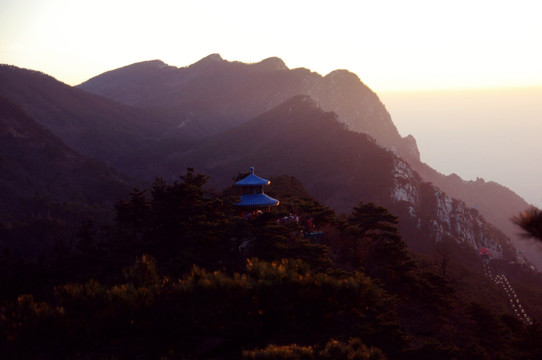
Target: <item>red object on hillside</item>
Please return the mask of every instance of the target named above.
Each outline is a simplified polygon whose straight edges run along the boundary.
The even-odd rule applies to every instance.
[[[480,248],[479,252],[480,256],[490,256],[491,254],[488,248],[484,247]]]

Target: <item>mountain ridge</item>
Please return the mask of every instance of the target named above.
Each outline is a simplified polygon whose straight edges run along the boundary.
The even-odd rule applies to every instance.
[[[497,255],[511,261],[525,262],[523,256],[515,250],[509,239],[481,216],[476,210],[468,208],[463,202],[451,198],[434,186],[426,182],[404,161],[378,144],[368,135],[350,131],[334,112],[326,112],[312,99],[305,95],[299,95],[252,120],[213,137],[172,159],[171,166],[198,164],[197,170],[210,175],[214,186],[222,188],[232,185],[231,173],[242,171],[244,163],[254,166],[262,176],[269,177],[287,174],[297,178],[317,200],[341,212],[348,213],[359,201],[379,203],[400,215],[400,227],[405,240],[410,246],[418,251],[427,252],[432,243],[452,238],[473,248],[488,247]],[[259,134],[265,134],[263,140]]]
[[[0,65],[0,95],[19,105],[25,112],[41,125],[47,128],[67,145],[85,156],[94,158],[113,166],[130,175],[144,178],[146,173],[154,171],[152,162],[144,159],[160,156],[160,147],[182,146],[186,140],[176,129],[174,121],[165,112],[134,108],[106,98],[64,84],[47,75],[41,73],[12,66]],[[139,164],[134,163],[135,158],[139,159]]]
[[[66,236],[76,224],[90,217],[97,222],[107,219],[115,201],[126,194],[136,182],[126,176],[95,160],[86,158],[67,146],[47,129],[36,122],[16,104],[0,96],[0,248],[8,247],[16,254],[23,256],[37,256],[49,251],[59,239],[59,234]]]
[[[306,94],[316,99],[324,109],[336,112],[344,123],[348,124],[349,128],[355,131],[368,133],[384,146],[400,155],[427,181],[432,182],[451,196],[461,199],[469,205],[475,207],[490,221],[496,224],[520,247],[527,253],[531,253],[532,260],[542,269],[542,256],[533,256],[537,251],[528,245],[519,237],[515,228],[509,219],[528,206],[525,201],[511,190],[495,188],[490,181],[484,185],[476,185],[441,174],[421,161],[415,138],[411,134],[401,138],[387,111],[376,95],[353,74],[345,70],[336,70],[324,76],[313,73],[309,69],[300,68],[286,71],[275,72],[273,78],[258,78],[273,90],[261,96],[269,100],[264,104],[258,105],[259,113],[269,110],[274,106],[292,96],[294,92]],[[235,67],[237,75],[244,64],[224,60],[218,55],[215,61],[224,66]],[[364,122],[362,127],[358,122],[360,108],[372,120]],[[205,120],[205,116],[192,115],[191,119]],[[281,79],[281,77],[289,77],[293,79],[293,83]],[[239,113],[239,118],[250,119],[246,114]],[[192,65],[178,70],[187,72]],[[83,83],[79,87],[92,91]],[[152,105],[141,101],[140,106]],[[113,96],[109,93],[101,93],[105,96]],[[253,64],[245,64],[248,69]],[[283,86],[276,86],[282,81]],[[371,127],[379,127],[378,131]],[[226,77],[221,79],[231,81]],[[239,125],[239,121],[232,125]]]
[[[120,169],[132,175],[146,174],[147,180],[159,174],[170,177],[178,173],[179,167],[175,161],[184,157],[197,144],[235,128],[294,97],[301,91],[312,98],[317,105],[325,111],[334,111],[343,125],[354,131],[363,132],[362,126],[369,129],[373,126],[377,128],[370,136],[377,142],[413,164],[413,168],[424,176],[423,163],[419,162],[419,156],[414,137],[410,136],[401,138],[387,111],[376,95],[356,75],[345,70],[337,70],[323,77],[303,68],[291,70],[282,68],[281,61],[272,58],[255,64],[246,64],[226,61],[215,55],[184,68],[175,68],[156,60],[134,64],[107,73],[107,80],[100,76],[93,78],[94,82],[100,79],[114,89],[126,91],[125,95],[137,99],[137,103],[129,106],[139,105],[143,112],[152,110],[162,114],[168,114],[161,123],[170,140],[164,141],[160,138],[150,143],[141,137],[133,139],[133,145],[145,150],[126,154],[125,162],[134,168],[124,166]],[[118,166],[119,161],[111,158],[112,153],[101,153],[99,159]],[[428,179],[447,192],[443,177],[436,176]],[[140,86],[132,87],[123,82],[126,77],[122,73],[127,71],[132,72],[127,80],[140,82]],[[261,71],[256,68],[266,62],[281,69]],[[157,98],[165,102],[174,101],[167,107],[160,107],[160,103],[155,102]],[[151,69],[151,73],[139,72],[140,66]],[[226,146],[220,156],[228,156]],[[110,94],[100,94],[96,99],[101,99]],[[111,76],[120,76],[112,82]],[[218,164],[222,159],[218,158],[213,161]],[[500,219],[506,218],[501,211]],[[84,82],[79,88],[85,89]],[[163,75],[156,77],[157,71]],[[485,218],[492,218],[483,213]],[[112,99],[118,102],[122,99]]]
[[[225,125],[218,130],[224,130],[249,120],[296,95],[309,95],[316,99],[325,110],[337,112],[341,118],[352,130],[367,133],[387,146],[415,157],[416,151],[406,151],[414,145],[411,141],[404,143],[389,114],[381,104],[376,94],[360,81],[357,75],[346,70],[336,70],[324,76],[304,68],[288,69],[280,58],[269,58],[257,63],[246,64],[224,60],[217,54],[212,54],[189,66],[180,68],[168,66],[167,71],[163,68],[152,67],[143,69],[138,80],[153,79],[145,83],[145,93],[139,87],[133,88],[133,78],[125,78],[124,73],[149,65],[145,63],[136,63],[107,73],[107,79],[98,75],[76,87],[110,98],[128,105],[142,107],[164,107],[178,112],[196,108],[193,112],[203,120],[219,119],[215,121]],[[199,109],[197,104],[203,96],[215,111],[210,113]],[[115,81],[110,81],[110,76],[115,76]],[[267,63],[273,63],[271,71]],[[148,93],[154,94],[149,97],[143,95]]]

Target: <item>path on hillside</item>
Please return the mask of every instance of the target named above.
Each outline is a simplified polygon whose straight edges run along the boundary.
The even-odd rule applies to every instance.
[[[483,254],[481,249],[481,255],[484,273],[490,279],[496,284],[501,286],[507,295],[509,303],[518,319],[527,325],[533,325],[532,319],[528,315],[524,309],[518,296],[505,275],[501,274],[493,276],[491,271],[490,264],[490,259],[487,254]]]

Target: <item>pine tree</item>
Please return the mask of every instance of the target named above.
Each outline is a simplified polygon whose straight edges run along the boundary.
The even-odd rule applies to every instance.
[[[397,226],[399,219],[385,208],[371,203],[366,204],[360,203],[358,206],[354,207],[352,215],[348,220],[348,232],[356,238],[356,245],[364,249],[364,263],[365,271],[372,277],[379,278],[390,288],[400,286],[402,282],[408,281],[412,281],[412,273],[415,268],[415,263],[408,253],[407,247],[400,235]]]
[[[523,230],[522,236],[526,238],[533,238],[539,241],[542,241],[542,210],[532,207],[527,210],[512,218],[512,221],[517,225]]]
[[[229,251],[230,244],[223,241],[228,226],[228,222],[223,210],[222,201],[215,195],[203,189],[209,177],[203,174],[196,174],[192,168],[188,168],[185,175],[180,176],[180,180],[170,185],[160,178],[154,182],[151,192],[151,220],[153,232],[148,237],[148,250],[156,256],[164,264],[175,264],[179,271],[188,269],[194,264],[212,268],[216,267],[217,257]]]

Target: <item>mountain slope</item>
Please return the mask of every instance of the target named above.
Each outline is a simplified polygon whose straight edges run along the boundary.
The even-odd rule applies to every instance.
[[[531,206],[523,199],[511,190],[497,183],[479,178],[475,181],[465,181],[455,174],[446,176],[436,171],[426,164],[418,161],[409,161],[410,165],[427,181],[433,183],[444,191],[451,197],[463,200],[470,207],[476,208],[489,222],[498,226],[501,231],[512,240],[515,246],[522,251],[537,268],[542,269],[542,258],[539,247],[535,244],[522,238],[519,234],[519,230],[510,219]]]
[[[118,196],[128,188],[129,179],[94,160],[85,158],[68,147],[49,131],[38,124],[19,107],[8,100],[0,97],[0,146],[2,157],[0,174],[4,185],[11,184],[12,189],[27,196],[31,196],[38,192],[50,195],[60,201],[64,201],[77,194],[85,201],[89,203],[109,201],[116,201]],[[4,211],[9,207],[0,207]]]
[[[295,95],[309,95],[326,111],[332,111],[339,115],[339,119],[352,130],[368,134],[375,138],[378,143],[395,152],[410,164],[425,180],[433,183],[450,196],[465,201],[469,206],[477,208],[486,219],[495,224],[527,252],[533,253],[520,238],[509,219],[528,206],[523,199],[511,191],[494,183],[474,183],[464,181],[456,177],[443,175],[421,162],[415,139],[411,135],[401,138],[385,107],[371,90],[361,82],[356,75],[344,70],[335,71],[323,77],[306,69],[288,69],[280,59],[272,58],[253,64],[225,61],[218,54],[213,54],[188,67],[176,68],[159,61],[137,63],[99,75],[80,85],[80,88],[138,107],[161,107],[179,115],[184,130],[188,132],[190,128],[198,128],[190,132],[198,135],[214,134],[253,118]]]
[[[110,164],[132,175],[143,177],[150,173],[151,178],[159,173],[154,169],[156,158],[160,157],[162,147],[175,146],[183,146],[183,137],[177,134],[172,142],[170,135],[175,129],[164,113],[137,109],[66,85],[42,73],[0,64],[0,95],[19,105],[36,121],[48,129],[70,147],[85,155]]]
[[[222,185],[231,180],[232,172],[225,169],[242,170],[248,169],[251,164],[274,175],[289,174],[299,179],[310,192],[319,195],[319,200],[342,211],[349,211],[360,196],[367,198],[375,202],[382,202],[382,189],[392,187],[392,181],[388,176],[392,166],[392,159],[389,153],[375,144],[373,139],[365,135],[347,131],[342,123],[338,122],[335,114],[323,112],[308,96],[297,96],[274,109],[240,126],[209,139],[202,144],[173,159],[171,166],[195,164],[212,175]],[[349,184],[364,184],[353,192]],[[325,176],[310,176],[311,171],[320,175],[325,172]],[[347,177],[343,176],[346,169],[351,173]],[[364,151],[365,148],[376,149],[375,151]],[[365,168],[371,168],[373,172],[365,172]]]
[[[336,114],[324,111],[308,96],[298,96],[248,122],[214,137],[184,153],[177,155],[171,162],[172,167],[199,165],[197,169],[210,175],[216,187],[221,188],[232,184],[232,175],[253,165],[259,175],[269,178],[275,175],[289,174],[297,178],[319,201],[340,211],[349,213],[359,201],[382,204],[399,215],[402,232],[410,246],[419,251],[428,252],[435,242],[445,239],[452,239],[471,247],[475,252],[478,247],[485,246],[509,260],[518,261],[518,254],[508,238],[493,226],[485,221],[476,210],[468,208],[462,201],[452,199],[431,184],[425,182],[412,170],[408,164],[391,152],[381,147],[369,136],[350,131],[338,120]]]
[[[289,70],[281,59],[271,58],[252,64],[225,61],[217,54],[213,54],[186,68],[176,68],[159,61],[142,62],[99,75],[81,84],[79,88],[134,106],[145,108],[161,107],[184,117],[183,127],[203,127],[204,135],[214,134],[249,120],[296,95],[311,95],[324,110],[336,112],[342,121],[352,130],[369,134],[386,147],[393,148],[410,156],[417,156],[417,149],[411,138],[402,139],[386,110],[382,105],[376,94],[360,81],[356,75],[345,70],[337,70],[324,77],[303,68]]]
[[[90,215],[96,220],[98,213],[111,210],[114,202],[125,196],[131,187],[131,180],[96,161],[85,158],[68,147],[49,131],[34,121],[18,106],[0,96],[0,240],[1,247],[8,245],[18,252],[31,253],[46,245],[48,236],[55,236],[60,233],[55,231],[63,227],[66,220],[75,224]],[[43,232],[36,231],[41,226],[34,226],[31,230],[24,228],[29,224],[37,224],[46,222],[57,229]]]
[[[0,87],[16,98],[20,98],[26,109],[35,109],[36,119],[46,122],[58,114],[74,128],[66,130],[63,139],[69,143],[73,133],[86,132],[91,134],[85,143],[84,138],[72,143],[78,150],[107,162],[134,176],[151,179],[158,175],[170,178],[182,172],[182,166],[167,166],[183,156],[194,143],[188,139],[208,142],[210,134],[218,134],[246,122],[297,94],[309,94],[323,110],[335,112],[349,129],[368,133],[379,143],[395,152],[411,164],[412,168],[421,175],[423,180],[432,182],[452,197],[456,197],[477,208],[485,218],[504,230],[508,236],[517,238],[509,219],[523,203],[521,198],[509,190],[492,186],[488,183],[474,186],[466,182],[441,175],[420,162],[414,137],[400,137],[387,111],[376,95],[354,75],[344,70],[335,71],[323,77],[306,69],[289,70],[279,58],[271,58],[255,64],[247,64],[226,61],[214,54],[186,68],[175,68],[158,61],[138,63],[100,75],[79,86],[79,87],[136,107],[140,109],[109,101],[119,112],[119,117],[132,133],[116,129],[117,118],[102,110],[94,116],[78,120],[80,116],[95,107],[66,108],[64,99],[74,96],[69,87],[61,86],[66,95],[51,98],[48,92],[55,93],[59,90],[42,92],[42,75],[33,73],[32,86],[20,87],[28,82],[26,73],[21,84],[7,86],[4,81]],[[337,200],[332,196],[328,196],[331,205],[343,206],[344,199]],[[225,145],[220,156],[228,156],[229,147]],[[105,127],[94,119],[107,118]],[[103,110],[103,98],[94,96]],[[156,119],[157,126],[150,126],[148,119]],[[85,99],[92,95],[79,91],[77,97],[82,94]],[[348,158],[342,163],[347,167],[352,159]],[[265,140],[266,133],[262,132],[258,139]],[[497,204],[514,204],[514,206],[497,206]],[[48,106],[41,106],[44,97]],[[350,211],[347,206],[338,210]],[[17,77],[12,77],[13,82],[19,81]],[[51,78],[45,85],[50,86]],[[343,197],[350,196],[344,191]],[[53,130],[55,125],[48,124]]]
[[[138,63],[100,75],[80,85],[83,89],[103,95],[131,105],[143,107],[163,107],[180,114],[185,119],[182,123],[186,128],[197,127],[192,133],[201,134],[213,134],[248,120],[296,95],[309,94],[323,110],[336,112],[339,116],[339,120],[347,125],[349,129],[373,136],[377,142],[397,153],[413,167],[425,180],[433,183],[450,196],[465,201],[468,206],[477,208],[486,219],[495,224],[526,253],[530,253],[533,261],[542,268],[542,257],[535,255],[535,250],[519,237],[516,230],[509,219],[528,206],[524,200],[513,192],[494,183],[470,183],[454,177],[446,177],[421,162],[415,139],[411,135],[401,138],[387,111],[376,95],[353,74],[345,70],[334,71],[324,77],[305,69],[288,69],[281,59],[271,58],[255,64],[224,61],[218,54],[213,54],[186,68],[175,68],[158,61]]]

